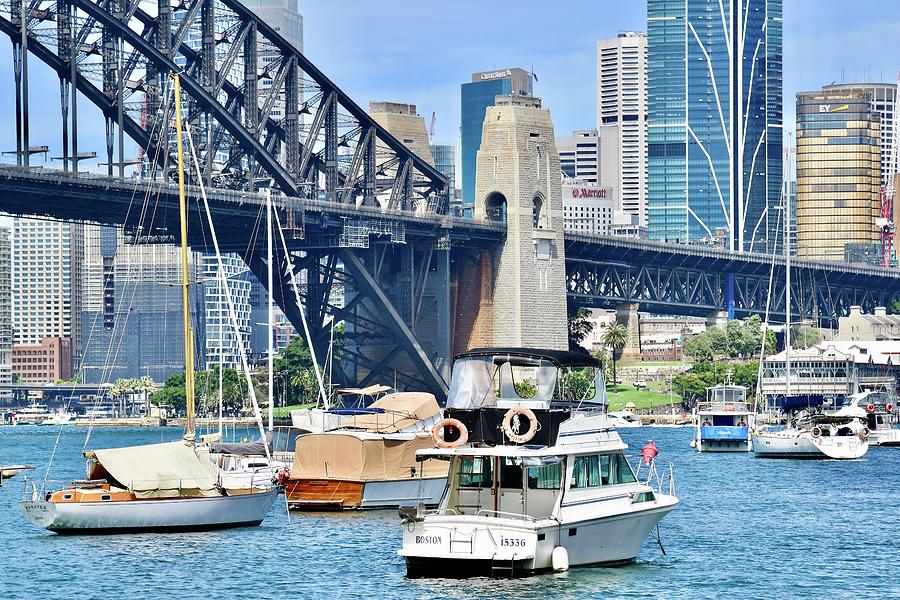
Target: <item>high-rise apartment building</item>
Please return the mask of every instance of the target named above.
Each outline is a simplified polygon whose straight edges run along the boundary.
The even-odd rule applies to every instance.
[[[12,301],[14,345],[37,346],[46,337],[70,339],[75,364],[78,365],[81,352],[81,305],[82,291],[83,225],[78,223],[20,218],[14,218],[12,252]]]
[[[557,137],[556,141],[560,159],[560,167],[563,174],[567,177],[591,184],[597,184],[600,164],[599,142],[597,130],[575,130],[570,137]]]
[[[871,111],[879,116],[881,141],[880,146],[882,184],[888,174],[891,150],[897,125],[895,121],[898,100],[897,95],[898,91],[896,83],[847,83],[823,86],[823,93],[846,91],[861,92],[869,95],[872,103]],[[895,170],[898,165],[894,165]]]
[[[444,175],[448,178],[448,185],[447,196],[448,206],[451,206],[456,199],[455,194],[456,176],[455,172],[456,168],[456,145],[431,144],[431,150],[435,167]]]
[[[782,0],[648,0],[648,225],[651,239],[694,242],[715,237],[717,229],[725,231],[726,246],[736,250],[765,251],[771,244],[782,187]]]
[[[227,293],[219,275],[218,260],[214,255],[204,255],[205,331],[205,350],[206,366],[215,369],[220,363],[226,368],[241,368],[240,350],[241,342],[245,353],[250,353],[252,328],[251,319],[252,308],[251,303],[252,274],[242,259],[236,254],[222,254],[224,273],[228,287]],[[230,294],[240,336],[240,343],[231,319],[228,298]]]
[[[11,357],[13,338],[12,316],[11,263],[12,259],[11,246],[11,230],[7,227],[0,227],[0,384],[12,383]]]
[[[647,188],[647,33],[625,32],[614,38],[597,41],[597,129],[600,140],[600,163],[599,184],[617,189],[622,211],[636,215],[641,225],[646,224]]]
[[[533,95],[533,79],[532,74],[520,68],[512,68],[493,71],[474,73],[470,82],[461,85],[461,140],[462,196],[463,206],[468,209],[474,206],[475,200],[476,161],[482,138],[482,129],[487,108],[495,105],[495,97],[503,95],[529,96]]]
[[[848,248],[854,254],[866,254],[865,248],[878,244],[881,235],[875,221],[880,215],[880,117],[872,108],[871,93],[846,89],[797,94],[797,172],[796,215],[797,239],[796,254],[799,258],[840,261],[846,260]]]
[[[116,379],[149,376],[157,382],[163,382],[171,375],[184,369],[182,328],[181,269],[180,251],[176,246],[157,244],[136,245],[126,244],[121,229],[88,225],[85,229],[84,256],[83,350],[82,369],[85,383],[113,383]],[[203,287],[192,284],[189,297],[195,337],[195,349],[203,349]],[[200,254],[192,252],[189,256],[189,281],[195,284],[199,281]],[[197,352],[198,358],[202,359],[202,352]]]

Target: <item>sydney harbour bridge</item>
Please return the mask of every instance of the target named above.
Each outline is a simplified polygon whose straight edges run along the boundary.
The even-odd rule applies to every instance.
[[[1,93],[15,94],[16,161],[0,166],[0,212],[120,226],[134,242],[170,242],[178,231],[171,73],[181,74],[185,117],[201,169],[187,169],[192,208],[189,219],[190,243],[195,250],[210,250],[211,233],[198,201],[200,184],[208,189],[211,212],[222,250],[238,253],[261,281],[266,282],[267,251],[259,217],[265,212],[265,189],[271,191],[288,252],[275,245],[276,280],[270,293],[300,331],[300,309],[291,286],[292,275],[303,281],[301,300],[311,324],[313,343],[323,349],[328,345],[327,319],[334,317],[347,323],[345,359],[336,376],[345,383],[383,382],[446,394],[449,362],[471,321],[461,317],[468,287],[461,268],[497,251],[506,241],[506,223],[483,214],[471,219],[449,216],[445,177],[382,127],[307,58],[237,0],[0,0],[0,28],[9,39],[15,86]],[[566,235],[565,264],[569,307],[615,307],[626,303],[664,314],[745,316],[764,313],[771,297],[770,321],[784,320],[783,265],[781,258],[620,238]],[[900,274],[882,268],[796,261],[794,265],[792,315],[830,325],[857,303],[868,310],[900,297]],[[47,140],[33,139],[30,123],[36,111],[59,111],[60,170],[34,166],[32,156],[46,150]],[[35,95],[28,82],[36,61],[59,77],[59,100]],[[79,147],[79,130],[104,131],[105,149]],[[98,158],[106,164],[106,174],[86,173],[81,162]],[[343,287],[346,301],[339,307],[330,300],[333,286]],[[78,113],[87,101],[98,120],[88,124]],[[138,157],[127,155],[136,143]]]

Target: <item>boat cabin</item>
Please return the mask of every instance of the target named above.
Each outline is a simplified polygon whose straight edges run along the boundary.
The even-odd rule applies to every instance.
[[[490,445],[515,444],[504,432],[502,425],[507,412],[512,408],[521,407],[530,409],[539,423],[536,434],[528,443],[535,446],[550,446],[555,445],[560,424],[570,418],[573,410],[602,408],[608,404],[599,361],[588,355],[574,352],[523,348],[477,348],[461,354],[455,357],[446,407],[447,416],[459,420],[467,427],[470,443]],[[531,423],[523,423],[523,427],[530,427]]]

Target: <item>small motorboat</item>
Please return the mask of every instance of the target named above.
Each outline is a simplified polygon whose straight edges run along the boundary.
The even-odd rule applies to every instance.
[[[895,409],[895,403],[887,393],[881,392],[866,391],[851,395],[839,409],[834,414],[838,416],[846,415],[865,420],[869,431],[868,442],[869,446],[900,446],[900,429],[892,427],[890,421]]]

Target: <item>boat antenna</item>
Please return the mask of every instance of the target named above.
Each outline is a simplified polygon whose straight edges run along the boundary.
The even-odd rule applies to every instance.
[[[184,343],[186,408],[187,413],[186,432],[183,438],[191,443],[195,437],[193,343],[193,335],[190,318],[188,250],[187,235],[187,204],[185,195],[183,141],[181,109],[181,93],[180,76],[174,71],[171,75],[174,86],[174,99],[176,124],[177,166],[179,197],[180,240],[181,250],[183,327]]]

